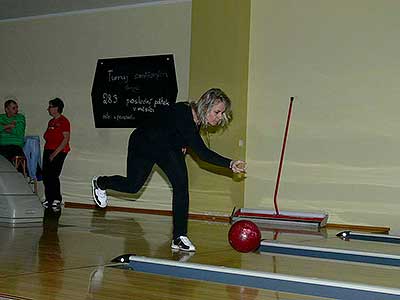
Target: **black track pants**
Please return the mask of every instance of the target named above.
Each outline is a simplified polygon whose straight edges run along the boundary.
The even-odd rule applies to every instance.
[[[128,193],[137,193],[145,183],[154,165],[157,164],[167,176],[172,186],[173,192],[172,206],[173,214],[173,238],[183,235],[187,235],[188,214],[189,206],[188,176],[185,158],[180,149],[166,151],[165,153],[156,155],[149,154],[148,148],[151,146],[142,141],[136,141],[135,132],[133,132],[130,137],[128,149],[127,166],[127,177],[118,175],[110,176],[103,176],[98,178],[98,186],[102,189],[111,189],[117,191]]]

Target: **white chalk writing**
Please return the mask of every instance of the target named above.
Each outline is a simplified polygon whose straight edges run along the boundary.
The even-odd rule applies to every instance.
[[[129,75],[115,75],[111,74],[115,71],[111,70],[108,70],[108,81],[111,82],[117,81],[121,81],[125,83],[127,83],[129,80]]]
[[[103,104],[114,104],[118,103],[118,98],[116,94],[112,95],[113,94],[103,93],[102,98],[103,96]]]
[[[154,102],[154,107],[158,106],[156,105],[165,106],[169,106],[169,104],[168,99],[164,98],[165,97],[161,97],[157,99]]]
[[[108,113],[104,113],[106,114],[103,114],[102,118],[103,120],[107,120],[111,119],[111,115]]]
[[[139,97],[130,98],[126,99],[126,106],[133,105],[151,105],[153,98],[150,98],[138,96]]]
[[[159,80],[164,78],[168,78],[168,73],[166,72],[158,71],[156,72],[150,72],[138,73],[134,74],[134,79],[154,79]]]

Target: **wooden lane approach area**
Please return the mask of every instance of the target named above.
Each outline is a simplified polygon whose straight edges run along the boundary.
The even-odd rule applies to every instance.
[[[201,280],[230,285],[234,285],[293,293],[306,295],[348,300],[360,299],[367,300],[378,299],[383,300],[396,299],[400,299],[400,289],[388,288],[376,286],[334,281],[312,278],[286,275],[217,266],[174,261],[161,259],[130,255],[128,258],[126,255],[113,260],[113,262],[120,262],[124,261],[128,267],[134,271],[194,280]]]
[[[359,251],[348,250],[328,248],[308,246],[288,244],[272,242],[261,241],[259,251],[262,253],[289,255],[315,258],[322,259],[326,259],[343,261],[372,264],[400,267],[400,256],[379,253]]]

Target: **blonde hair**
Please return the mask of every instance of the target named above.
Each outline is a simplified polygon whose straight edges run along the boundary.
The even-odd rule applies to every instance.
[[[200,122],[200,126],[204,128],[208,126],[207,120],[207,116],[213,107],[221,102],[224,104],[225,108],[221,122],[219,125],[221,127],[225,127],[231,121],[232,115],[231,101],[227,95],[219,88],[211,88],[204,93],[197,101],[189,102],[192,108],[195,112]]]

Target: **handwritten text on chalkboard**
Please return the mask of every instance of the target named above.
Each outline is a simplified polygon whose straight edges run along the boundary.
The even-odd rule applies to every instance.
[[[95,123],[96,127],[102,128],[107,127],[138,127],[147,118],[157,111],[162,111],[168,114],[168,108],[176,101],[177,89],[175,70],[174,63],[172,55],[161,55],[156,56],[104,59],[98,60],[92,91],[92,100]]]

